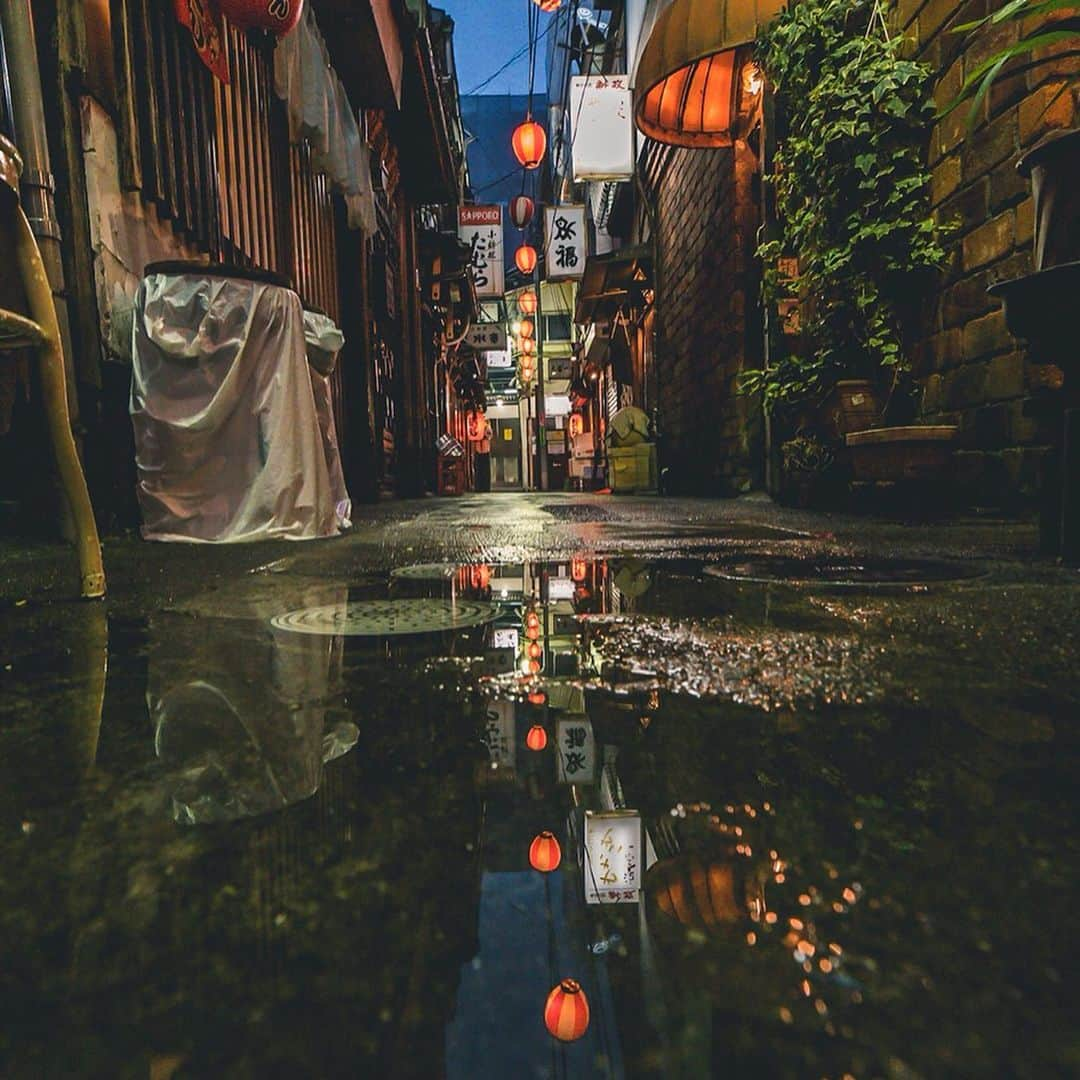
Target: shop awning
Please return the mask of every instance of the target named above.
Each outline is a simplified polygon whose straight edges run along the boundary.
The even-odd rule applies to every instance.
[[[640,299],[641,290],[651,285],[651,254],[647,246],[638,245],[603,255],[592,256],[587,259],[575,309],[574,322],[582,326],[595,322],[610,322],[621,308]]]
[[[326,39],[334,66],[338,71],[354,106],[393,110],[401,106],[404,60],[404,47],[393,0],[320,0],[316,6],[319,23]]]
[[[635,77],[634,102],[635,121],[642,132],[659,142],[686,147],[716,147],[732,145],[734,121],[738,115],[742,66],[749,55],[748,47],[764,27],[786,6],[786,0],[675,0],[659,15],[640,54]]]

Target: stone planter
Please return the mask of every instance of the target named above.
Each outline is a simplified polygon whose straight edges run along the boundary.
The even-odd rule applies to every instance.
[[[838,439],[842,439],[850,433],[880,427],[882,414],[882,403],[875,384],[865,379],[839,380],[823,402],[825,428]]]
[[[943,471],[950,466],[954,446],[959,429],[951,425],[878,428],[852,432],[845,436],[855,481],[892,481],[911,480]]]
[[[1036,270],[1044,270],[1080,260],[1080,128],[1052,133],[1041,140],[1017,162],[1017,171],[1031,180],[1034,203],[1035,234],[1034,263]]]

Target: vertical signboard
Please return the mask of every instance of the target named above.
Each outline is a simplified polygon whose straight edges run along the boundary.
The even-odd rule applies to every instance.
[[[596,742],[591,722],[586,715],[568,715],[558,720],[556,726],[557,772],[557,782],[569,784],[592,784],[595,778],[596,758]]]
[[[585,208],[582,204],[545,208],[545,257],[546,279],[551,280],[582,278],[587,254],[586,243]]]
[[[574,182],[593,181],[627,180],[632,178],[634,165],[634,144],[632,114],[632,94],[627,75],[573,76],[571,83],[569,115],[572,123],[571,138]]]
[[[515,713],[514,704],[511,700],[500,699],[489,702],[485,716],[483,740],[487,747],[492,768],[499,769],[512,769],[515,763],[514,739],[515,735]]]
[[[584,825],[584,882],[586,903],[593,904],[638,902],[641,883],[641,818],[637,810],[618,810],[606,812],[585,812]]]
[[[499,204],[479,206],[463,206],[459,208],[459,238],[470,247],[471,255],[471,266],[478,297],[483,298],[499,298],[505,292],[502,208]]]

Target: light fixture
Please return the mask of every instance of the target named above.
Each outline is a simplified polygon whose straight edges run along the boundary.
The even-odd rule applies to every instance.
[[[535,270],[537,263],[537,252],[531,245],[523,244],[515,251],[515,263],[518,269],[524,274],[531,274]]]
[[[551,831],[544,830],[535,837],[530,845],[529,854],[530,865],[536,870],[545,873],[551,872],[557,869],[561,861],[561,849],[557,839]]]
[[[547,145],[547,137],[544,128],[530,117],[514,130],[512,138],[512,149],[519,163],[525,168],[529,170],[538,168],[545,154]]]
[[[533,199],[523,194],[512,199],[509,205],[510,219],[518,229],[525,229],[532,221],[535,211],[535,204]]]
[[[529,315],[535,314],[538,308],[538,301],[536,293],[531,291],[521,293],[518,299],[518,305],[520,309],[524,314]]]
[[[518,332],[522,338],[528,339],[532,338],[535,330],[535,324],[531,319],[525,318],[518,323]]]
[[[534,3],[544,12],[549,13],[558,9],[561,3],[561,0],[534,0]]]
[[[566,977],[549,994],[545,1004],[544,1015],[545,1025],[550,1034],[560,1041],[567,1042],[575,1041],[583,1036],[588,1028],[590,1016],[589,1006],[585,995],[577,981]]]
[[[548,738],[546,730],[541,725],[537,724],[532,726],[529,730],[526,737],[526,744],[529,749],[538,752],[543,750],[547,747]]]

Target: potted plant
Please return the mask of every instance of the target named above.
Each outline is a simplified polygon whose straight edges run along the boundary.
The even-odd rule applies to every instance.
[[[799,301],[799,346],[763,369],[744,374],[743,391],[761,393],[768,412],[811,401],[824,411],[821,428],[839,438],[856,429],[879,424],[893,391],[910,364],[902,343],[906,301],[915,294],[916,279],[941,267],[946,257],[940,229],[929,211],[929,176],[924,160],[924,144],[934,118],[927,66],[901,57],[899,38],[890,38],[880,6],[873,0],[803,0],[779,15],[757,45],[757,59],[774,88],[779,112],[786,121],[770,180],[776,193],[776,222],[772,237],[760,246],[766,303],[790,303],[793,295]]]
[[[831,447],[819,438],[810,433],[801,433],[781,445],[783,473],[780,501],[785,505],[803,508],[820,503],[827,492],[827,477],[834,465],[834,455]]]
[[[1076,4],[1071,0],[1011,0],[993,14],[960,25],[953,31],[969,35],[969,46],[976,46],[990,33],[999,33],[1010,25],[1018,26],[1018,39],[994,51],[968,73],[957,96],[944,109],[941,116],[968,102],[968,130],[972,129],[993,84],[1000,77],[1012,78],[1064,60],[1080,58],[1080,16],[1075,14]],[[1035,211],[1035,271],[1080,262],[1080,128],[1070,127],[1049,133],[1018,160],[1016,169],[1031,179]],[[1080,64],[1070,78],[1067,74],[1043,111],[1049,110],[1062,96],[1078,94]]]

